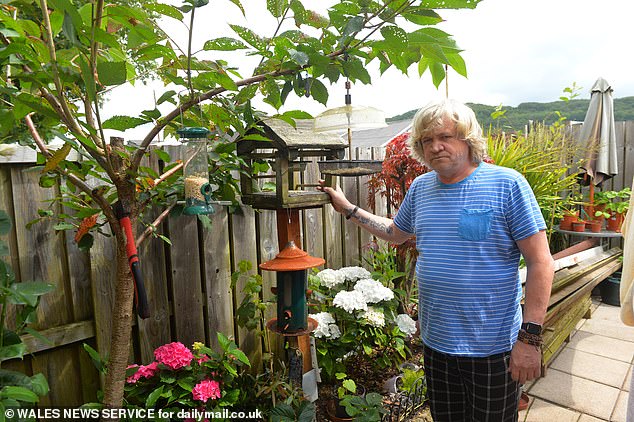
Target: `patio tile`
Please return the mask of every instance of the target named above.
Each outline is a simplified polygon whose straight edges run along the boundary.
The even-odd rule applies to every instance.
[[[627,406],[628,397],[628,393],[622,391],[619,395],[613,414],[610,420],[614,422],[626,422]]]
[[[606,384],[620,389],[622,386],[630,366],[628,363],[570,348],[566,348],[557,356],[550,366],[551,369],[556,369],[572,375]]]
[[[593,318],[587,321],[580,329],[580,331],[590,332],[596,334],[632,342],[634,342],[634,327],[625,326],[619,319],[614,320],[602,318]]]
[[[607,420],[610,418],[620,391],[616,388],[582,378],[570,375],[555,369],[551,369],[547,372],[547,376],[539,380],[528,392],[531,396],[538,397],[571,409]]]
[[[627,375],[624,383],[622,387],[622,390],[627,391],[629,392],[631,387],[632,381],[632,376],[633,368],[631,365]]]
[[[564,408],[548,402],[535,398],[528,409],[520,412],[518,420],[522,422],[542,422],[546,421],[569,422],[577,422],[580,416],[578,412]]]
[[[604,422],[604,420],[586,414],[582,414],[578,421],[579,422]]]
[[[566,347],[610,358],[629,363],[634,359],[634,345],[630,342],[600,335],[591,332],[583,331],[579,331],[571,340]]]
[[[620,307],[604,304],[596,309],[592,314],[592,319],[602,319],[616,321],[620,321]]]

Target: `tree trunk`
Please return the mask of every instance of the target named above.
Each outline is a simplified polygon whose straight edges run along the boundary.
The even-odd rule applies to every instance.
[[[106,377],[103,403],[106,408],[122,407],[125,379],[125,372],[127,367],[130,347],[131,327],[133,312],[134,285],[129,267],[125,244],[124,233],[117,233],[117,277],[112,319],[112,328],[110,352]]]

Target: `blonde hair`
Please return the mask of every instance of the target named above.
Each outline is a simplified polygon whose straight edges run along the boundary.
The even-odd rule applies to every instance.
[[[483,161],[487,153],[487,144],[486,140],[483,136],[481,127],[477,120],[473,110],[464,104],[455,100],[447,99],[443,99],[431,102],[420,109],[415,115],[412,122],[412,131],[408,141],[408,144],[413,157],[425,165],[424,155],[421,140],[426,137],[432,132],[443,125],[446,118],[456,123],[457,137],[465,141],[470,148],[471,160],[474,164],[478,164]]]

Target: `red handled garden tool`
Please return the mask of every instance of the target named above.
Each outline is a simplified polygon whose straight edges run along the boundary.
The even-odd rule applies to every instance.
[[[127,212],[119,200],[113,205],[113,210],[120,224],[124,231],[126,238],[126,248],[131,272],[133,277],[135,292],[135,298],[134,302],[137,313],[140,318],[145,319],[150,317],[147,296],[144,285],[135,243],[128,211]]]

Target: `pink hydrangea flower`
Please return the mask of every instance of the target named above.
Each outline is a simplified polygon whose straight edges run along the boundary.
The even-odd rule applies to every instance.
[[[209,399],[217,399],[221,397],[221,393],[220,386],[218,382],[214,380],[205,379],[195,386],[192,391],[193,398],[200,401],[205,402]]]
[[[136,364],[128,366],[128,369],[136,367],[140,368],[134,373],[134,374],[126,379],[126,383],[136,383],[139,379],[144,378],[150,378],[155,375],[158,370],[158,362],[154,361],[148,365],[138,367]]]
[[[175,370],[189,365],[193,359],[193,355],[189,349],[180,342],[173,342],[159,347],[154,351],[154,355],[158,363],[162,363],[169,368]]]
[[[197,359],[197,363],[200,365],[204,363],[205,362],[209,361],[210,359],[208,355],[203,355],[203,356]]]

